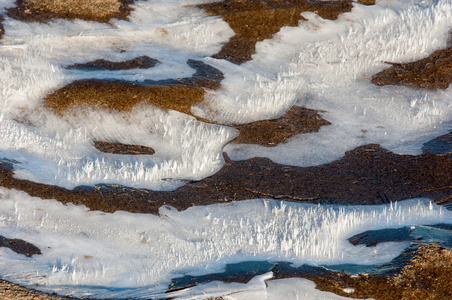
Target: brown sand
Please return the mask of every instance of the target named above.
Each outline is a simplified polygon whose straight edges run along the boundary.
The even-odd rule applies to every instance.
[[[332,292],[345,297],[385,300],[395,300],[434,299],[441,300],[452,299],[452,250],[442,248],[437,244],[430,244],[419,247],[405,266],[401,266],[396,275],[369,275],[364,273],[356,276],[333,272],[323,268],[306,265],[299,268],[288,268],[275,263],[271,269],[275,276],[270,280],[277,279],[300,277],[314,281],[318,290]],[[250,272],[239,277],[234,275],[222,274],[209,275],[208,278],[204,276],[193,277],[187,281],[187,287],[171,288],[180,285],[178,278],[174,279],[167,292],[171,292],[194,286],[199,282],[204,283],[216,280],[227,282],[235,282],[246,283],[256,275]],[[349,288],[349,293],[343,290]]]
[[[233,126],[240,131],[240,135],[232,143],[253,144],[257,144],[267,146],[275,146],[280,143],[284,142],[288,139],[296,135],[301,134],[316,132],[323,126],[329,125],[330,123],[319,116],[320,111],[308,109],[296,106],[293,106],[285,115],[278,119],[272,120],[265,120],[242,125]]]
[[[409,264],[403,267],[400,274],[392,277],[380,276],[370,276],[363,274],[356,277],[340,274],[331,274],[322,278],[315,276],[305,276],[316,282],[318,289],[333,292],[342,296],[358,298],[373,298],[379,300],[392,300],[399,299],[403,300],[420,299],[418,300],[434,299],[441,300],[452,299],[452,250],[442,248],[436,244],[421,246],[415,253]],[[354,292],[347,293],[342,290],[349,287],[355,289]]]
[[[61,297],[50,295],[45,294],[16,285],[0,279],[0,299],[7,300],[44,300],[67,299],[72,299],[67,297]]]
[[[140,103],[149,103],[163,109],[170,109],[179,111],[187,114],[191,114],[190,109],[193,104],[201,102],[205,93],[204,89],[200,87],[176,85],[166,86],[144,86],[126,82],[116,81],[108,82],[92,79],[76,81],[46,96],[45,100],[46,106],[50,108],[56,112],[61,113],[70,108],[81,105],[120,111],[129,111],[134,106]]]
[[[172,109],[191,115],[191,106],[204,100],[205,89],[219,89],[223,74],[218,70],[199,61],[190,60],[186,63],[197,71],[191,78],[172,79],[161,81],[149,81],[145,85],[116,80],[106,81],[92,79],[76,81],[65,86],[47,95],[45,99],[46,106],[50,108],[56,113],[62,116],[69,109],[84,106],[91,106],[99,108],[105,108],[118,111],[128,111],[134,106],[140,103],[149,103],[163,109]],[[295,106],[279,119],[255,122],[248,124],[235,126],[240,132],[240,136],[233,142],[237,143],[258,144],[268,146],[273,146],[286,140],[297,134],[315,132],[322,126],[330,124],[319,116],[319,112]],[[136,66],[135,60],[115,63],[102,60],[82,64],[78,64],[70,67],[97,68],[122,68]],[[123,146],[118,145],[118,151],[114,152],[118,154],[122,153]],[[210,121],[195,116],[198,120],[210,123]]]
[[[212,176],[196,182],[190,182],[174,191],[155,191],[114,186],[98,187],[94,189],[78,188],[72,190],[13,178],[10,165],[0,163],[0,186],[22,190],[33,196],[44,198],[53,198],[64,203],[84,204],[91,209],[109,212],[121,210],[137,213],[150,213],[157,214],[160,207],[166,204],[182,210],[194,205],[202,205],[264,197],[268,197],[280,200],[301,201],[316,203],[360,204],[382,204],[415,197],[429,197],[441,204],[452,203],[452,181],[450,177],[452,166],[452,154],[440,155],[426,153],[420,156],[399,155],[386,151],[375,145],[366,145],[349,152],[341,159],[326,165],[304,168],[276,164],[265,158],[255,158],[243,161],[231,161],[226,158],[226,165],[217,173]]]
[[[152,148],[139,145],[129,145],[120,143],[116,143],[101,141],[94,141],[94,147],[100,151],[106,153],[114,154],[135,155],[152,155],[156,153]]]
[[[352,0],[326,1],[319,2],[304,0],[250,0],[246,1],[238,0],[226,0],[218,2],[198,5],[200,8],[205,9],[208,14],[221,16],[229,25],[234,31],[236,35],[230,39],[214,57],[227,60],[234,63],[239,64],[251,60],[251,55],[255,53],[255,44],[260,41],[270,38],[284,26],[297,26],[299,21],[303,19],[300,14],[305,11],[312,11],[326,19],[336,19],[340,13],[351,11],[352,6]],[[368,0],[357,1],[364,4],[374,4],[376,1]]]
[[[45,104],[59,115],[63,115],[66,110],[79,106],[90,106],[119,111],[129,111],[134,106],[140,103],[149,103],[163,109],[169,109],[176,110],[191,115],[191,106],[204,100],[205,89],[216,89],[220,87],[220,83],[223,78],[222,72],[202,62],[190,59],[187,64],[197,71],[192,77],[186,78],[180,78],[158,81],[149,80],[142,84],[118,80],[112,80],[106,81],[94,79],[75,81],[49,94],[45,98]],[[130,66],[132,63],[128,61],[119,63],[103,62],[91,62],[87,64],[90,66],[95,65],[105,67],[124,67],[124,65]]]
[[[81,19],[91,21],[108,22],[113,18],[122,19],[126,19],[131,9],[128,6],[133,2],[130,0],[86,0],[82,1],[76,0],[16,0],[16,7],[8,9],[8,15],[13,18],[23,21],[30,22],[46,22],[50,20],[59,18],[66,19]]]
[[[420,88],[435,89],[447,89],[452,81],[452,48],[436,51],[428,57],[411,63],[394,64],[389,68],[377,74],[372,77],[372,82],[377,85],[381,86],[386,85],[401,85]]]
[[[185,209],[192,205],[203,205],[259,197],[325,203],[375,204],[415,197],[432,197],[439,203],[452,203],[452,184],[450,178],[452,167],[451,153],[440,155],[429,153],[418,156],[398,155],[384,150],[375,145],[367,145],[349,152],[340,160],[324,166],[305,168],[278,165],[266,159],[256,158],[239,162],[227,161],[226,165],[219,173],[198,182],[192,182],[172,192],[159,192],[114,186],[71,190],[12,178],[11,166],[0,163],[0,185],[9,188],[15,188],[41,198],[54,198],[64,203],[83,204],[94,210],[110,212],[121,210],[156,214],[161,205],[168,204],[180,209]],[[301,0],[249,1],[227,0],[222,2],[202,5],[211,15],[221,15],[237,33],[216,56],[238,64],[250,60],[255,50],[255,43],[270,37],[284,26],[295,26],[301,18],[300,11],[313,11],[325,18],[335,19],[340,13],[351,10],[350,1],[333,2],[320,5]],[[451,299],[451,264],[450,251],[434,246],[421,247],[409,266],[404,268],[400,275],[393,278],[361,275],[356,278],[338,274],[327,277],[310,277],[320,289],[329,290],[344,296],[359,297],[373,297],[377,299]],[[48,96],[46,100],[47,105],[59,113],[78,105],[90,105],[117,110],[128,110],[139,102],[151,103],[165,109],[175,109],[189,114],[191,105],[203,100],[204,88],[217,89],[222,78],[219,74],[214,80],[209,81],[210,86],[206,86],[199,77],[183,81],[181,85],[169,85],[159,88],[112,82],[107,83],[94,80],[75,82]],[[17,0],[16,7],[9,10],[9,15],[21,20],[45,22],[55,18],[78,18],[106,22],[113,18],[127,19],[129,1],[104,0],[100,2],[111,5],[101,9],[80,8],[82,3],[71,1]],[[328,123],[318,116],[318,112],[295,108],[279,120],[257,122],[240,127],[242,139],[235,142],[253,142],[270,145],[283,141],[285,136],[315,129]],[[450,53],[446,51],[433,54],[427,61],[396,65],[384,75],[375,75],[376,84],[384,84],[387,77],[397,78],[397,83],[430,88],[443,88],[450,83]],[[0,281],[0,299],[53,299],[53,297],[41,294]],[[99,150],[112,153],[124,151],[141,152],[126,145],[98,141],[94,144]],[[356,292],[349,294],[343,292],[343,287],[354,287]],[[362,0],[363,4],[374,4],[373,0]],[[85,1],[82,5],[92,5],[97,1]],[[95,64],[104,65],[109,62],[103,61]],[[303,115],[302,119],[292,115]],[[100,97],[94,102],[92,97]],[[405,78],[404,73],[412,74]],[[110,98],[107,93],[116,95]],[[186,100],[188,94],[192,100]]]

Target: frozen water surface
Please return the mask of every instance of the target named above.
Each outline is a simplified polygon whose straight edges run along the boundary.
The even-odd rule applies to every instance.
[[[423,1],[382,0],[375,6],[354,5],[353,10],[334,21],[322,19],[313,13],[302,13],[307,20],[296,27],[283,27],[273,38],[258,43],[252,60],[241,65],[211,58],[234,34],[226,22],[192,6],[206,1],[136,1],[129,22],[115,19],[109,25],[94,22],[57,20],[46,23],[24,23],[4,16],[5,33],[0,42],[0,158],[14,160],[14,177],[70,188],[80,185],[107,183],[161,190],[175,189],[186,180],[197,180],[213,174],[223,167],[223,149],[235,160],[263,156],[279,163],[307,166],[323,164],[338,159],[347,151],[364,144],[375,143],[398,153],[419,154],[423,143],[452,129],[452,89],[434,91],[399,87],[375,87],[370,81],[372,75],[388,67],[385,62],[414,61],[445,47],[452,24],[452,1],[427,0]],[[380,244],[376,247],[352,246],[345,239],[365,230],[450,222],[451,214],[423,200],[406,201],[398,206],[352,207],[319,206],[260,200],[192,208],[180,213],[168,207],[161,207],[161,216],[121,213],[107,214],[91,211],[81,206],[63,205],[55,201],[32,198],[24,193],[0,188],[0,234],[10,238],[21,238],[38,246],[43,254],[28,258],[1,247],[0,277],[29,286],[37,283],[39,289],[78,296],[127,297],[162,297],[172,278],[186,274],[203,274],[220,270],[228,263],[249,260],[288,261],[297,264],[321,264],[344,263],[376,264],[388,262],[407,247],[407,242]],[[204,102],[192,107],[192,113],[221,125],[201,123],[191,116],[142,104],[128,112],[114,113],[88,108],[60,118],[44,107],[43,96],[75,80],[91,78],[114,78],[132,81],[155,80],[189,77],[196,71],[186,64],[189,59],[199,60],[220,70],[225,76],[220,89],[208,92]],[[286,143],[270,148],[248,145],[227,145],[238,133],[228,125],[280,117],[294,104],[324,111],[321,116],[332,124],[315,133],[296,136]],[[271,274],[266,274],[245,285],[212,283],[180,293],[178,297],[200,297],[231,294],[229,299],[260,298],[263,294],[276,295],[283,289],[287,296],[308,294],[319,299],[340,298],[313,290],[311,283],[297,279],[275,281],[265,285]],[[68,65],[96,60],[124,61],[143,55],[158,59],[161,63],[150,69],[87,72],[65,69]],[[157,151],[153,156],[110,155],[98,152],[92,145],[97,139],[151,147]],[[13,0],[0,1],[1,12],[15,4]]]
[[[43,108],[43,97],[48,93],[76,79],[97,78],[112,78],[136,81],[189,77],[195,71],[187,65],[188,59],[197,59],[215,67],[225,74],[220,90],[209,91],[204,102],[191,108],[194,114],[221,124],[245,123],[258,120],[279,117],[294,104],[324,111],[321,115],[333,125],[322,127],[317,133],[296,136],[286,143],[270,149],[254,145],[227,145],[225,149],[232,159],[244,159],[259,156],[267,157],[278,163],[306,166],[320,165],[338,159],[347,151],[364,144],[379,143],[385,148],[399,153],[420,154],[422,143],[451,129],[452,99],[450,90],[430,91],[399,87],[375,87],[370,82],[371,75],[387,67],[384,61],[399,62],[421,58],[446,45],[452,17],[451,1],[386,1],[374,6],[354,5],[352,12],[343,14],[335,21],[325,20],[312,13],[302,13],[307,20],[296,27],[284,27],[273,38],[257,43],[254,59],[241,65],[211,58],[234,33],[221,18],[208,16],[201,10],[187,5],[196,3],[192,1],[174,2],[138,1],[129,22],[116,20],[109,24],[81,21],[54,20],[46,24],[25,23],[5,17],[5,34],[0,44],[2,94],[0,104],[2,125],[8,132],[2,134],[1,155],[22,162],[16,168],[15,177],[71,188],[80,185],[108,183],[162,190],[174,189],[182,184],[182,180],[197,180],[217,172],[223,164],[221,152],[226,144],[238,134],[230,127],[202,124],[190,116],[161,110],[149,105],[136,108],[132,112],[113,115],[102,111],[87,111],[62,119]],[[64,69],[68,65],[102,58],[113,61],[126,60],[144,55],[157,59],[162,63],[151,69],[87,72]],[[107,156],[93,149],[92,140],[103,139],[128,144],[135,143],[155,148],[156,155],[149,157]],[[12,6],[11,2],[4,2],[3,7]]]
[[[408,246],[410,242],[389,242],[379,244],[375,247],[353,246],[346,239],[356,234],[367,230],[449,222],[452,216],[452,212],[435,205],[425,199],[409,200],[396,204],[376,206],[323,206],[283,202],[265,199],[259,199],[227,204],[220,204],[191,208],[180,212],[168,206],[161,207],[159,216],[121,212],[105,213],[90,211],[84,206],[66,206],[56,201],[33,198],[22,192],[1,188],[0,226],[2,235],[26,240],[41,249],[42,254],[27,258],[6,248],[1,248],[0,277],[29,285],[37,284],[44,290],[79,296],[86,294],[105,297],[155,296],[166,291],[172,278],[187,275],[199,275],[219,272],[229,263],[251,260],[276,261],[288,261],[297,266],[305,263],[314,265],[331,264],[382,264],[396,257]]]

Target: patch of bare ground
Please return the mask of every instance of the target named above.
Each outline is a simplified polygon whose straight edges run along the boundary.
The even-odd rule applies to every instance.
[[[140,56],[127,61],[115,62],[110,61],[102,59],[99,59],[94,61],[81,64],[74,64],[66,67],[69,69],[78,69],[87,71],[96,70],[118,70],[141,69],[146,69],[154,67],[159,61],[155,59],[151,58],[147,56]]]
[[[400,85],[420,88],[433,89],[447,89],[452,81],[452,48],[448,48],[448,49],[436,51],[426,58],[414,62],[398,64],[392,63],[390,68],[376,74],[372,78],[372,83],[379,86],[390,85]]]
[[[79,106],[89,106],[119,111],[128,111],[134,106],[140,103],[148,103],[163,109],[171,109],[191,115],[191,106],[204,100],[205,88],[210,89],[216,89],[220,87],[220,83],[223,78],[222,72],[202,62],[193,60],[190,60],[186,63],[196,71],[192,77],[186,78],[178,78],[158,81],[146,80],[140,84],[132,82],[117,80],[102,80],[92,79],[75,81],[49,94],[45,98],[45,105],[61,116],[67,109]],[[112,66],[112,62],[102,62],[96,65],[108,66]],[[87,63],[92,66],[95,62]],[[132,63],[124,62],[129,65]],[[114,66],[119,66],[113,63]]]
[[[399,155],[383,150],[377,145],[366,145],[346,153],[342,159],[325,165],[308,168],[280,165],[264,158],[257,158],[241,161],[231,161],[226,156],[226,164],[221,170],[212,176],[196,182],[191,182],[173,191],[155,191],[114,186],[101,186],[94,188],[79,187],[71,190],[14,178],[12,166],[6,163],[0,164],[0,186],[24,191],[33,196],[44,198],[52,198],[64,203],[85,204],[89,209],[110,212],[120,210],[138,213],[148,213],[157,214],[160,207],[166,204],[181,210],[194,206],[266,197],[281,200],[298,201],[314,203],[362,204],[381,204],[416,197],[426,197],[434,199],[438,203],[446,205],[452,201],[452,181],[449,174],[452,169],[452,154],[438,155],[427,153],[419,156]]]
[[[0,279],[0,299],[11,300],[44,300],[67,299],[75,299],[70,297],[62,297],[54,295],[50,295],[46,294],[26,288],[20,286]]]
[[[160,108],[176,110],[191,115],[191,106],[204,100],[205,91],[202,87],[179,85],[157,86],[148,86],[132,83],[120,81],[112,81],[108,82],[101,80],[92,79],[88,80],[81,80],[73,82],[54,92],[46,96],[45,101],[47,107],[60,114],[71,108],[79,106],[90,106],[98,108],[105,108],[109,110],[124,111],[129,111],[134,106],[140,103],[148,103]]]
[[[130,145],[126,144],[109,142],[101,141],[94,141],[94,147],[100,151],[106,153],[114,154],[141,155],[152,155],[156,153],[152,148],[139,145]]]
[[[392,300],[399,299],[403,300],[414,299],[452,299],[452,251],[449,249],[442,248],[437,244],[430,244],[418,248],[408,265],[404,266],[399,274],[391,277],[379,275],[369,276],[371,275],[363,274],[353,277],[348,275],[337,273],[329,273],[321,277],[313,275],[303,276],[316,282],[318,289],[333,292],[341,296],[357,298],[373,298],[379,300]],[[348,293],[343,290],[346,288],[351,288]]]
[[[10,239],[0,235],[0,247],[6,247],[19,254],[26,255],[24,256],[30,257],[36,254],[40,256],[41,252],[40,249],[30,243],[20,239]]]
[[[126,20],[131,10],[129,6],[134,1],[130,0],[86,0],[82,1],[76,0],[16,0],[16,6],[8,9],[8,16],[26,22],[46,22],[55,19],[81,19],[90,21],[107,22],[114,18]]]
[[[240,131],[240,135],[232,143],[253,144],[257,144],[267,146],[275,146],[280,143],[284,142],[288,139],[296,135],[301,134],[316,132],[323,126],[330,125],[328,121],[322,119],[317,110],[312,110],[296,106],[293,106],[285,115],[278,119],[272,120],[264,120],[242,125],[233,126]]]
[[[239,64],[251,60],[251,55],[255,53],[255,44],[260,41],[270,38],[284,26],[297,26],[299,21],[304,19],[300,14],[305,11],[312,11],[326,19],[336,19],[340,13],[351,11],[352,5],[352,0],[324,1],[319,2],[306,0],[251,0],[247,1],[237,0],[225,0],[219,2],[202,4],[198,6],[206,11],[209,15],[221,16],[229,25],[234,31],[236,35],[230,39],[214,57],[227,60],[234,63]],[[368,5],[375,4],[375,0],[364,0],[359,2]]]

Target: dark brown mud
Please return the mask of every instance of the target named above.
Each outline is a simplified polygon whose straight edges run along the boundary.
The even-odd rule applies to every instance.
[[[225,0],[220,2],[202,4],[198,6],[206,11],[209,15],[221,16],[235,32],[235,36],[230,39],[214,57],[227,60],[236,64],[240,64],[250,60],[255,51],[255,46],[257,42],[270,38],[284,26],[297,26],[299,21],[304,19],[300,14],[305,11],[311,11],[326,19],[335,19],[342,13],[350,11],[352,7],[352,0],[324,1],[319,2],[306,0],[251,0],[247,1],[237,0]],[[358,1],[358,2],[370,5],[376,2],[371,0]]]
[[[330,125],[330,123],[322,118],[319,114],[322,111],[312,110],[296,106],[293,106],[285,115],[278,119],[272,120],[264,120],[242,125],[233,126],[240,131],[240,135],[232,143],[253,144],[257,144],[267,146],[275,146],[280,143],[284,142],[295,135],[316,132],[323,126]]]
[[[70,65],[65,68],[69,69],[76,69],[85,71],[108,70],[118,70],[141,69],[146,69],[154,67],[159,61],[155,59],[151,58],[147,56],[141,56],[130,60],[119,62],[114,62],[102,59],[99,59],[94,61],[81,64],[76,64]]]
[[[168,198],[167,203],[171,205],[171,199],[175,200],[184,198],[196,205],[198,199],[213,199],[231,201],[262,197],[266,197],[283,200],[304,201],[316,203],[365,204],[378,204],[410,198],[419,197],[430,197],[444,203],[451,200],[452,192],[452,181],[450,174],[452,167],[452,154],[442,155],[425,154],[421,156],[398,155],[384,150],[376,145],[367,145],[346,153],[342,159],[323,166],[303,168],[276,164],[265,158],[255,158],[243,161],[234,161],[226,160],[226,164],[222,170],[212,176],[180,188],[173,192],[167,192]]]
[[[40,255],[41,253],[40,249],[32,244],[23,240],[19,239],[10,239],[0,235],[0,247],[6,247],[19,254],[26,255],[24,256],[30,257],[34,255]]]
[[[114,154],[133,155],[151,155],[155,154],[155,150],[149,147],[138,145],[131,145],[119,143],[115,143],[102,141],[94,141],[94,147],[100,151],[106,153]]]
[[[64,203],[85,204],[89,209],[110,212],[120,210],[138,213],[149,213],[156,214],[162,205],[170,205],[180,210],[195,206],[257,198],[270,198],[282,200],[329,204],[380,204],[418,197],[426,197],[434,199],[438,203],[446,205],[452,201],[452,180],[450,176],[452,168],[452,154],[443,155],[425,154],[420,156],[398,155],[384,150],[377,145],[366,145],[346,153],[343,158],[330,164],[307,168],[281,165],[264,158],[255,158],[243,161],[232,161],[227,158],[225,166],[217,173],[212,176],[196,182],[190,182],[174,191],[155,191],[114,186],[99,186],[95,188],[80,187],[73,190],[13,178],[12,165],[4,162],[0,170],[0,186],[22,190],[33,196],[44,198],[52,198]]]
[[[129,14],[132,9],[128,6],[134,2],[131,0],[90,0],[86,1],[68,0],[16,0],[15,5],[17,6],[8,9],[7,15],[20,21],[31,22],[39,22],[44,23],[56,19],[80,19],[89,21],[108,22],[113,18],[127,20]]]
[[[379,86],[390,85],[400,85],[419,88],[434,89],[447,89],[452,81],[452,48],[448,48],[448,49],[436,51],[426,58],[414,62],[398,64],[392,63],[390,68],[376,74],[372,78],[372,83],[373,83]]]

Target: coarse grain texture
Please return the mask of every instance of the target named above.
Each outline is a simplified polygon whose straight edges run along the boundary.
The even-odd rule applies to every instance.
[[[72,298],[64,297],[52,296],[19,286],[0,279],[0,299],[9,300],[45,300],[66,299],[70,299]]]
[[[131,9],[129,5],[134,2],[130,0],[88,0],[84,1],[72,0],[17,0],[15,7],[8,9],[9,16],[22,21],[31,22],[46,22],[50,20],[59,18],[66,19],[81,19],[91,21],[108,22],[113,18],[122,19],[126,19]]]
[[[278,263],[268,263],[267,267],[261,266],[254,270],[247,272],[227,272],[228,265],[224,273],[195,276],[186,275],[179,278],[174,278],[168,288],[168,292],[171,292],[213,281],[246,283],[258,274],[271,271],[273,275],[272,280],[298,277],[313,280],[316,284],[316,288],[323,291],[332,292],[341,296],[362,299],[392,300],[427,299],[452,299],[452,250],[444,248],[437,244],[428,244],[419,247],[415,250],[407,250],[403,254],[409,257],[402,265],[398,266],[390,274],[372,275],[365,273],[352,276],[342,273],[333,272],[326,268],[305,264],[296,268],[289,263],[282,262]]]
[[[59,89],[48,94],[45,98],[45,104],[59,115],[63,115],[66,110],[80,106],[88,106],[118,111],[129,111],[134,106],[141,103],[146,103],[151,104],[162,109],[171,109],[191,115],[191,106],[204,100],[206,89],[218,89],[221,85],[221,81],[224,77],[222,72],[200,61],[190,59],[186,63],[196,71],[191,77],[183,78],[176,78],[156,81],[150,80],[146,80],[141,83],[117,80],[100,80],[96,79],[78,80],[66,85]],[[136,66],[136,62],[127,61],[120,63],[115,63],[104,61],[96,61],[85,64],[77,65],[92,68],[93,66],[103,68],[108,67],[123,68],[132,65]],[[148,61],[152,59],[145,59]]]
[[[385,300],[434,299],[441,300],[452,299],[452,251],[437,244],[430,244],[422,246],[417,249],[409,263],[403,267],[398,275],[392,276],[373,275],[362,274],[352,277],[348,275],[331,273],[326,276],[321,277],[317,276],[305,276],[316,282],[318,289],[333,292],[342,296],[357,298],[372,298],[378,300]],[[348,293],[343,290],[346,288],[353,288],[354,290]]]
[[[45,100],[46,106],[58,113],[62,114],[65,110],[78,106],[88,106],[118,111],[129,111],[134,106],[140,103],[147,103],[163,109],[170,109],[179,111],[187,114],[191,114],[191,106],[204,100],[205,91],[202,87],[180,85],[158,86],[145,86],[127,82],[117,81],[106,82],[101,80],[90,79],[92,80],[82,80],[73,82],[46,96]]]
[[[293,106],[287,113],[280,118],[272,120],[266,120],[254,122],[247,124],[233,126],[240,131],[240,135],[232,143],[251,144],[257,144],[265,146],[275,146],[286,141],[295,135],[316,132],[323,126],[330,125],[330,123],[322,118],[319,114],[322,111],[312,110],[296,106]]]
[[[372,77],[372,83],[379,86],[390,85],[401,85],[419,88],[434,89],[447,89],[452,81],[452,47],[444,50],[437,50],[428,57],[414,62],[397,64],[395,63],[391,63],[391,67],[383,71],[376,74]]]

